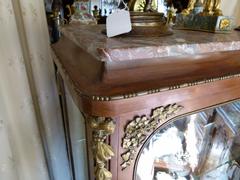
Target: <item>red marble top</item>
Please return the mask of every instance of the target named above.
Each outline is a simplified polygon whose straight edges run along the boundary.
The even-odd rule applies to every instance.
[[[80,47],[92,55],[97,59],[101,61],[119,61],[139,59],[143,59],[165,57],[170,56],[193,55],[204,53],[224,51],[240,50],[240,32],[234,31],[229,34],[218,34],[203,32],[193,31],[179,30],[175,30],[173,35],[169,36],[159,37],[132,37],[124,36],[111,38],[107,38],[104,34],[101,33],[105,26],[101,25],[82,25],[75,23],[68,25],[64,26],[61,31],[62,31],[63,35],[67,37]]]

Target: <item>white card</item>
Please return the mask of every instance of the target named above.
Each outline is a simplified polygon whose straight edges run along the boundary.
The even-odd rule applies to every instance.
[[[108,16],[106,22],[107,36],[109,37],[113,37],[122,34],[130,32],[132,29],[130,17],[130,15],[129,11],[122,9],[117,9],[117,10]]]

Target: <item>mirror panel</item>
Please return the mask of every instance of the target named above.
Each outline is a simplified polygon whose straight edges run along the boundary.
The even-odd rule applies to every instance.
[[[197,179],[204,180],[226,180],[230,179],[235,180],[240,180],[240,168],[238,164],[240,161],[240,138],[239,134],[240,126],[240,102],[236,102],[213,109],[191,115],[177,120],[160,129],[149,139],[140,152],[135,169],[135,180],[193,180]]]

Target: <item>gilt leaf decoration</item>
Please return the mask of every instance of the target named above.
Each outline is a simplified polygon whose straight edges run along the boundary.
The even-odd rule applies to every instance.
[[[183,106],[175,104],[170,104],[170,105],[158,107],[152,111],[152,115],[149,117],[146,116],[138,117],[128,123],[125,129],[125,134],[123,139],[122,140],[122,148],[126,151],[121,155],[122,159],[122,163],[121,166],[123,171],[126,168],[131,164],[135,157],[138,148],[143,144],[146,139],[148,135],[158,128],[158,126],[164,123],[170,118],[176,115],[183,107]]]

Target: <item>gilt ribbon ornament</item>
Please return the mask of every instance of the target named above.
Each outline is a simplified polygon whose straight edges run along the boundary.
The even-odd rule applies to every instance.
[[[183,107],[179,105],[175,104],[169,104],[171,105],[163,106],[159,107],[153,110],[152,114],[150,117],[146,117],[145,115],[141,117],[137,117],[133,120],[128,123],[125,129],[125,134],[123,139],[122,140],[122,146],[125,150],[125,152],[121,155],[122,159],[122,165],[121,163],[122,170],[123,170],[129,166],[130,166],[135,157],[137,150],[144,142],[149,134],[156,130],[158,127],[164,123],[170,118],[176,115]]]

